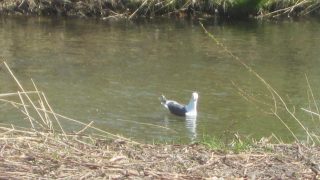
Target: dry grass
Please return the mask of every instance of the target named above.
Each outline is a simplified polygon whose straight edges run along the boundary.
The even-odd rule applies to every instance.
[[[288,16],[286,17],[297,16],[303,16],[314,13],[318,11],[320,7],[320,2],[316,0],[289,0],[285,1],[271,0],[266,0],[261,6],[259,13],[258,18],[264,18],[268,17],[274,18],[282,16]]]
[[[134,179],[138,178],[149,179],[200,179],[222,177],[229,179],[239,178],[262,179],[276,178],[293,179],[315,179],[319,177],[320,148],[309,148],[299,144],[287,145],[281,145],[259,144],[256,147],[239,154],[220,152],[217,150],[214,151],[200,145],[156,145],[134,144],[121,140],[100,140],[96,138],[77,136],[69,136],[47,133],[25,131],[1,127],[0,154],[0,179],[33,179],[37,178],[72,179]]]
[[[100,18],[105,20],[114,19],[130,19],[138,17],[153,17],[160,16],[183,17],[210,17],[214,16],[238,18],[240,17],[245,18],[251,17],[264,18],[271,18],[287,16],[305,16],[311,14],[315,14],[319,13],[320,5],[319,1],[315,0],[262,0],[258,1],[246,0],[135,0],[124,1],[120,0],[116,1],[117,0],[79,0],[75,1],[63,0],[43,0],[39,1],[33,0],[6,0],[4,1],[0,1],[0,14],[31,15],[54,16],[64,16],[91,17]]]

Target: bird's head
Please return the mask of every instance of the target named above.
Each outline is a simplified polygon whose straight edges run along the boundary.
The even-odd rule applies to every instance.
[[[197,101],[199,96],[197,92],[193,92],[192,95],[192,99],[193,101]]]

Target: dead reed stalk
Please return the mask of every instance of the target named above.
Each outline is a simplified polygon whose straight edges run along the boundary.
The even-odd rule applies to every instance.
[[[32,129],[36,132],[52,132],[54,136],[59,134],[55,134],[56,129],[53,125],[53,120],[56,121],[63,135],[67,137],[67,134],[62,126],[61,121],[71,121],[78,124],[85,126],[80,132],[82,132],[89,128],[104,134],[108,136],[108,138],[117,139],[121,139],[128,142],[137,144],[137,142],[129,139],[106,131],[93,126],[92,127],[92,122],[88,124],[82,122],[78,120],[67,117],[54,112],[46,97],[44,92],[39,91],[36,85],[32,79],[32,82],[35,89],[34,91],[26,91],[25,89],[14,74],[8,65],[4,60],[3,63],[5,67],[18,86],[21,91],[10,93],[6,93],[0,94],[1,99],[0,100],[4,102],[8,102],[16,108],[20,110],[28,119]],[[20,102],[16,102],[11,100],[3,99],[8,97],[16,96],[20,98]],[[31,97],[31,95],[36,95],[36,97]],[[32,99],[37,98],[37,101]],[[24,109],[20,109],[21,106]]]
[[[313,137],[309,131],[302,123],[300,119],[295,115],[295,111],[290,110],[285,100],[284,99],[273,86],[272,86],[258,73],[248,65],[244,62],[237,56],[235,55],[222,43],[211,33],[207,31],[207,30],[201,22],[199,22],[202,28],[207,35],[220,47],[229,55],[236,61],[240,64],[263,84],[269,92],[272,98],[274,103],[274,107],[271,109],[271,113],[275,115],[280,121],[288,130],[292,135],[297,142],[299,142],[298,138],[297,137],[291,129],[283,120],[280,116],[278,112],[278,106],[281,105],[291,117],[292,119],[296,121],[306,134],[308,139],[309,139],[314,143],[316,142],[315,141]],[[312,90],[308,81],[309,88],[312,95],[313,96]],[[315,103],[316,107],[318,106]],[[280,104],[278,102],[279,100]]]

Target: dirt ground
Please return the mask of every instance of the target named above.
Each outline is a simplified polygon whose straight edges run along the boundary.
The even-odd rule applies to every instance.
[[[41,134],[25,137],[2,137],[0,141],[0,179],[32,179],[36,178],[43,179],[320,179],[320,147],[308,147],[300,144],[284,145],[259,145],[249,150],[237,154],[230,152],[213,151],[204,146],[199,144],[187,145],[159,145],[137,144],[130,143],[122,140],[93,140],[94,143],[87,143],[80,138],[64,140],[60,137],[53,137],[49,135]]]

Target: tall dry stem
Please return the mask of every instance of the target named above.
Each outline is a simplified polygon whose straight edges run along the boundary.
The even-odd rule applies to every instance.
[[[46,107],[45,107],[42,99],[40,95],[40,92],[39,92],[37,87],[34,82],[32,78],[31,80],[35,89],[37,93],[36,93],[38,97],[40,106],[42,109],[46,109]],[[50,118],[46,112],[43,112],[44,116],[46,121],[45,121],[47,126],[51,132],[52,131],[53,131],[52,125],[52,121],[51,123]]]
[[[3,62],[8,71],[12,77],[15,81],[16,83],[22,91],[28,100],[36,111],[38,115],[42,121],[43,124],[47,124],[46,123],[43,117],[40,112],[39,110],[38,112],[38,110],[34,103],[26,92],[21,84],[15,76],[5,61]]]
[[[25,103],[22,96],[21,95],[19,91],[18,90],[18,94],[24,109],[24,111],[27,116],[27,117],[29,120],[33,130],[35,130],[35,128],[30,115]]]
[[[314,106],[315,106],[316,110],[317,113],[320,114],[319,111],[319,109],[314,96],[313,91],[309,82],[307,75],[305,73],[305,77],[307,82],[308,88],[312,98]],[[318,117],[320,121],[320,116],[318,116]]]
[[[215,43],[219,46],[229,55],[235,60],[239,63],[247,70],[254,75],[257,79],[263,83],[272,96],[274,101],[274,113],[277,113],[277,99],[279,100],[285,109],[288,113],[303,129],[307,135],[308,139],[309,137],[314,144],[314,142],[313,138],[311,135],[308,130],[301,122],[296,116],[288,107],[285,101],[284,100],[274,88],[263,78],[254,70],[240,59],[239,57],[235,55],[222,43],[211,33],[210,34],[201,22],[199,22],[201,26],[204,31],[211,39],[215,41]],[[287,130],[291,131],[290,129]],[[287,126],[285,127],[290,127],[288,126]]]

